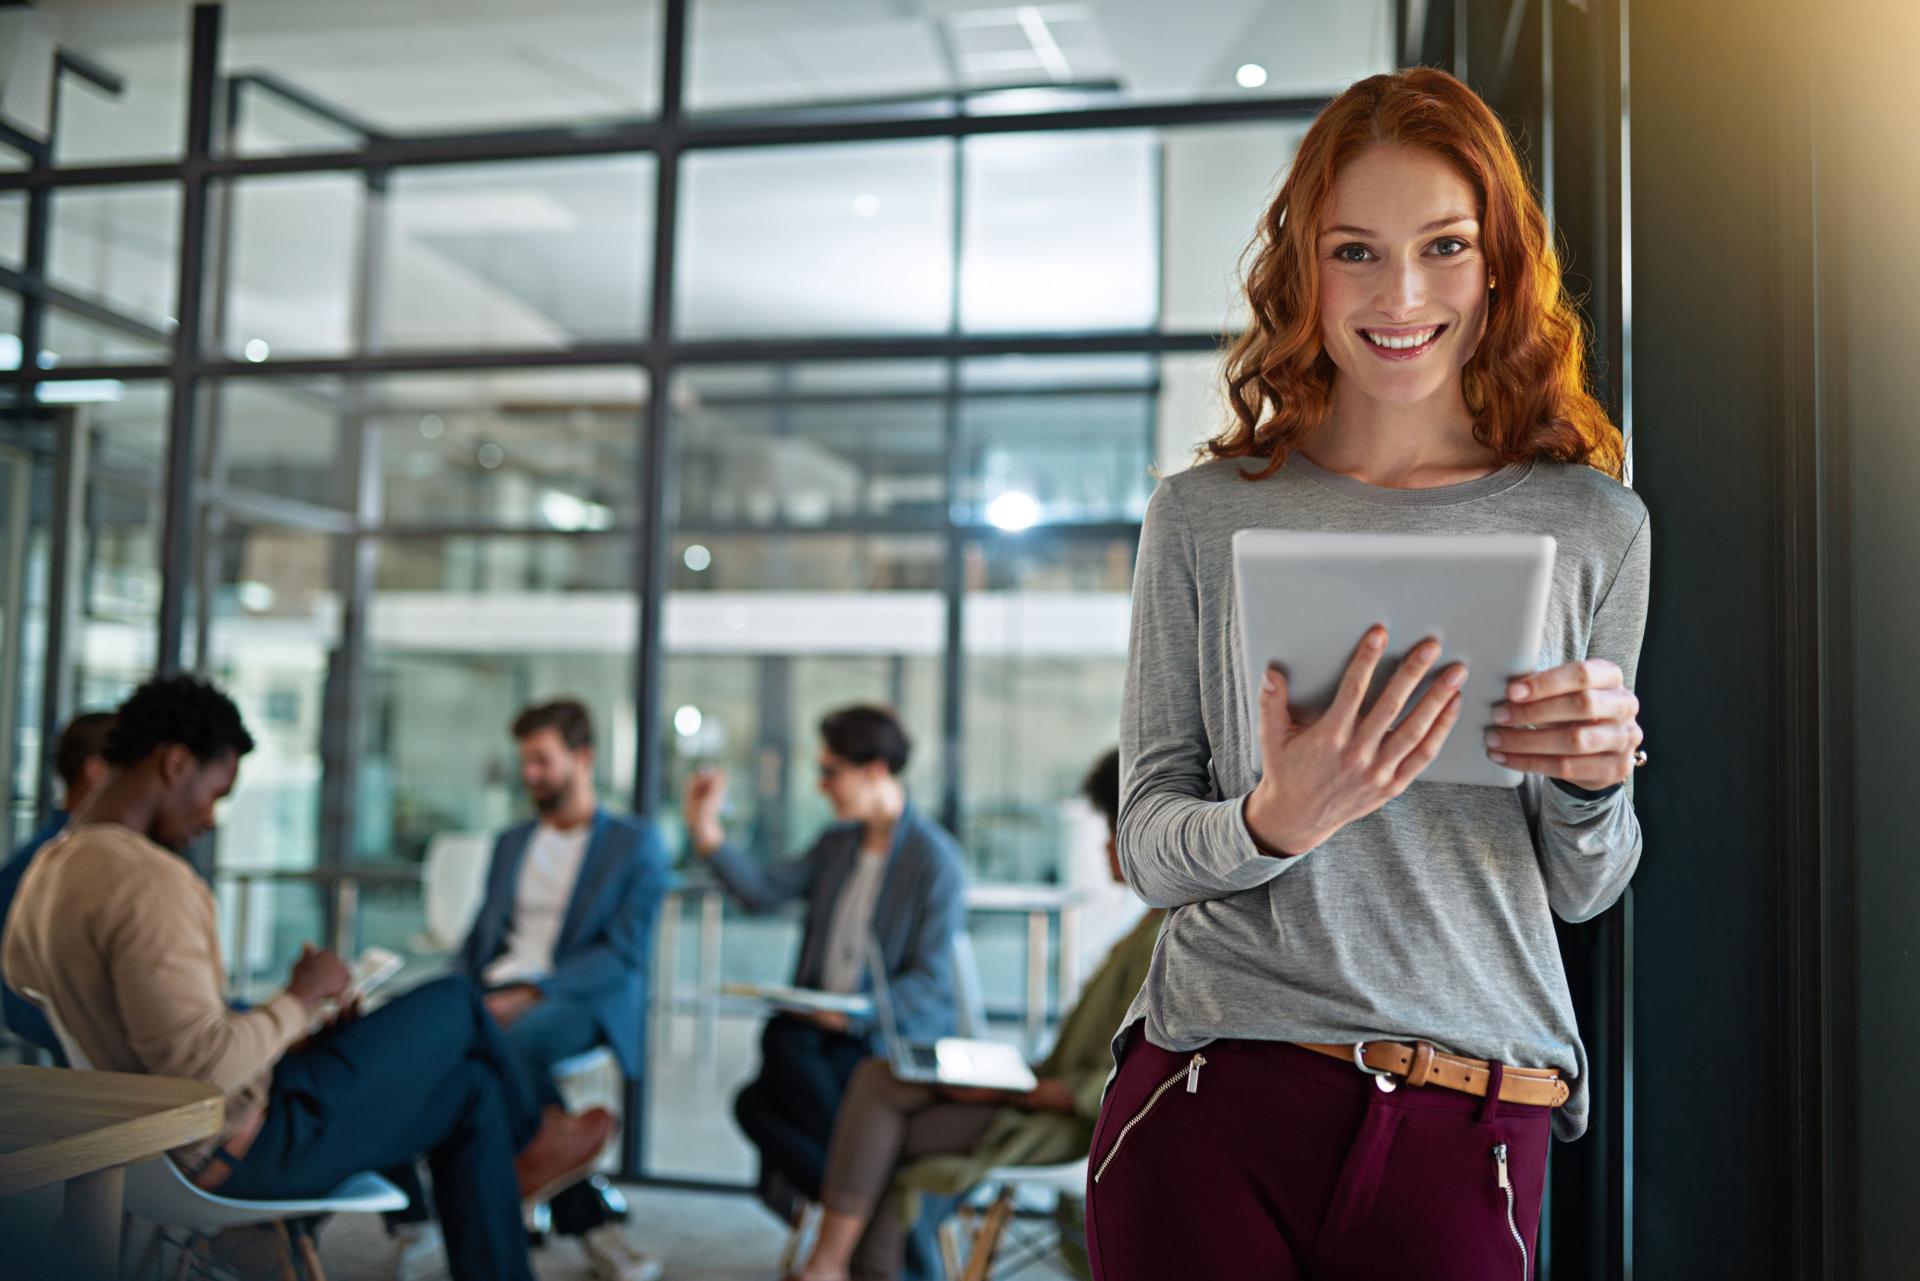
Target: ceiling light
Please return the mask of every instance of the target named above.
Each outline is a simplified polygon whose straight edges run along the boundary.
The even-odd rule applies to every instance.
[[[988,521],[996,527],[1009,532],[1018,532],[1030,528],[1038,521],[1040,514],[1039,505],[1032,496],[1020,491],[1010,491],[997,496],[987,507],[986,514]]]
[[[691,737],[697,734],[703,725],[704,719],[702,713],[697,707],[686,705],[678,708],[674,715],[674,724],[677,732],[683,737]]]
[[[1255,89],[1264,86],[1269,78],[1265,68],[1257,64],[1249,63],[1241,65],[1237,70],[1235,76],[1237,82],[1242,88]]]
[[[696,572],[702,572],[709,568],[712,562],[712,557],[709,549],[702,545],[695,544],[688,547],[684,554],[684,562],[689,570]]]
[[[869,194],[861,194],[853,201],[853,208],[856,215],[862,218],[872,218],[877,214],[879,207],[879,202],[876,196]]]
[[[270,354],[269,344],[263,339],[255,338],[247,341],[242,352],[248,361],[258,363],[266,361]]]
[[[497,445],[489,442],[481,445],[476,452],[477,461],[482,468],[493,469],[499,467],[504,459],[504,451]]]
[[[1017,20],[1028,38],[1034,55],[1040,62],[1054,83],[1065,83],[1071,79],[1071,68],[1048,25],[1046,16],[1037,6],[1023,5],[1014,10]]]
[[[422,436],[430,440],[440,438],[445,430],[445,422],[439,415],[427,414],[422,417],[419,423],[419,430]]]
[[[71,404],[119,402],[122,398],[125,386],[121,381],[112,379],[90,379],[38,384],[35,390],[35,399],[42,404]]]
[[[613,522],[613,514],[611,509],[599,503],[581,499],[571,494],[556,490],[546,490],[539,501],[541,515],[552,528],[574,531],[607,529]],[[489,445],[482,448],[498,450],[498,446]]]

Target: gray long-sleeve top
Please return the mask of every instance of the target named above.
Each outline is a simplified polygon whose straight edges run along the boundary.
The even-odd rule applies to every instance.
[[[1632,877],[1642,846],[1629,786],[1585,794],[1532,775],[1517,789],[1416,782],[1399,797],[1299,858],[1262,856],[1244,825],[1242,807],[1262,768],[1239,648],[1230,538],[1240,528],[1427,533],[1548,533],[1559,541],[1539,669],[1591,656],[1615,661],[1632,688],[1644,625],[1651,545],[1646,510],[1634,492],[1594,469],[1543,462],[1513,465],[1471,482],[1417,491],[1377,488],[1321,468],[1297,453],[1270,479],[1246,481],[1237,462],[1209,462],[1162,480],[1148,508],[1137,565],[1121,735],[1123,774],[1118,851],[1128,884],[1151,905],[1170,909],[1149,975],[1120,1032],[1141,1022],[1151,1043],[1179,1052],[1222,1037],[1334,1043],[1426,1039],[1446,1050],[1516,1066],[1555,1066],[1570,1079],[1571,1097],[1554,1119],[1560,1138],[1576,1138],[1587,1125],[1586,1063],[1550,916],[1581,921],[1612,905]],[[1479,736],[1487,727],[1484,709],[1468,709],[1452,733]]]

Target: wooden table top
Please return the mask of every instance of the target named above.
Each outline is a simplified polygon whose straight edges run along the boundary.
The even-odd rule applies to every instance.
[[[179,1078],[8,1065],[0,1065],[0,1197],[116,1166],[132,1163],[219,1133],[224,1121],[224,1100],[221,1092],[208,1084]]]

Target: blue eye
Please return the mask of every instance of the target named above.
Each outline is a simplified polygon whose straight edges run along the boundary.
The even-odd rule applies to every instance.
[[[1440,251],[1439,256],[1455,256],[1466,251],[1470,247],[1465,240],[1458,237],[1445,237],[1438,241],[1431,247],[1435,250]],[[1455,248],[1445,250],[1444,246],[1454,246]]]
[[[1365,261],[1372,256],[1365,247],[1355,242],[1340,246],[1334,253],[1335,260],[1351,263],[1359,263]]]

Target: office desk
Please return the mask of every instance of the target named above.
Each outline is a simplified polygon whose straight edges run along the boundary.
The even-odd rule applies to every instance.
[[[0,1065],[0,1198],[63,1181],[66,1186],[62,1239],[73,1256],[78,1276],[110,1276],[117,1269],[125,1166],[218,1133],[224,1120],[224,1097],[212,1086],[179,1078],[6,1065]]]

